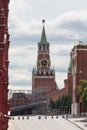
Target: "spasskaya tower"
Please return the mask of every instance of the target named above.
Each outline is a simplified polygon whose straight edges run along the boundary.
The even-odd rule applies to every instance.
[[[51,67],[50,52],[49,46],[51,45],[47,42],[47,40],[45,31],[44,22],[45,24],[45,20],[42,20],[43,26],[41,37],[41,39],[39,43],[38,44],[38,51],[37,60],[37,64],[35,68],[33,68],[32,75],[32,90],[37,90],[38,88],[38,90],[43,88],[49,93],[50,93],[56,90],[57,88],[58,90],[57,85],[55,81],[55,72],[54,68]]]

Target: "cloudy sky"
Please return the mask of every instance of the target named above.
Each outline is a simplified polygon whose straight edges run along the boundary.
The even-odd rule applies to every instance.
[[[42,29],[42,25],[41,21],[42,19],[46,19],[45,28],[48,42],[50,42],[50,53],[52,66],[56,67],[55,68],[56,74],[56,81],[59,88],[65,87],[64,86],[64,82],[63,82],[67,77],[67,73],[69,62],[69,58],[70,52],[75,43],[76,45],[79,39],[85,42],[87,41],[87,0],[10,0],[10,4],[9,6],[10,10],[9,15],[9,24],[10,40],[11,40],[9,52],[10,67],[9,72],[9,88],[12,89],[31,89],[32,83],[32,70],[35,65],[36,65],[37,55],[37,45],[40,40]]]

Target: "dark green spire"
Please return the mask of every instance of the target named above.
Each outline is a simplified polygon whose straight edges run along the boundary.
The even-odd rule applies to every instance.
[[[68,70],[68,73],[72,73],[72,64],[71,59],[70,57],[70,62]]]
[[[48,44],[45,31],[45,27],[44,26],[45,20],[42,20],[43,26],[41,37],[41,39],[39,43],[40,44]]]

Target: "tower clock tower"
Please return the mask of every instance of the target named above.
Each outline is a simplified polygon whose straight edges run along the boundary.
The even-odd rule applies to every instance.
[[[57,88],[57,86],[55,80],[55,72],[54,68],[51,67],[50,52],[49,46],[51,45],[47,42],[47,40],[45,31],[44,22],[45,24],[45,20],[42,20],[43,26],[41,37],[41,39],[39,43],[38,44],[38,48],[37,63],[36,68],[33,68],[32,75],[32,90],[37,90],[42,89],[44,88],[46,92],[50,93],[56,90]]]

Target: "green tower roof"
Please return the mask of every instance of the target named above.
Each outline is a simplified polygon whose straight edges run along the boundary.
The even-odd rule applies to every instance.
[[[72,63],[70,58],[70,65],[69,63],[68,73],[72,73]]]
[[[48,44],[45,31],[45,27],[44,26],[45,20],[42,20],[43,24],[42,34],[41,35],[41,39],[39,43],[40,44]]]

